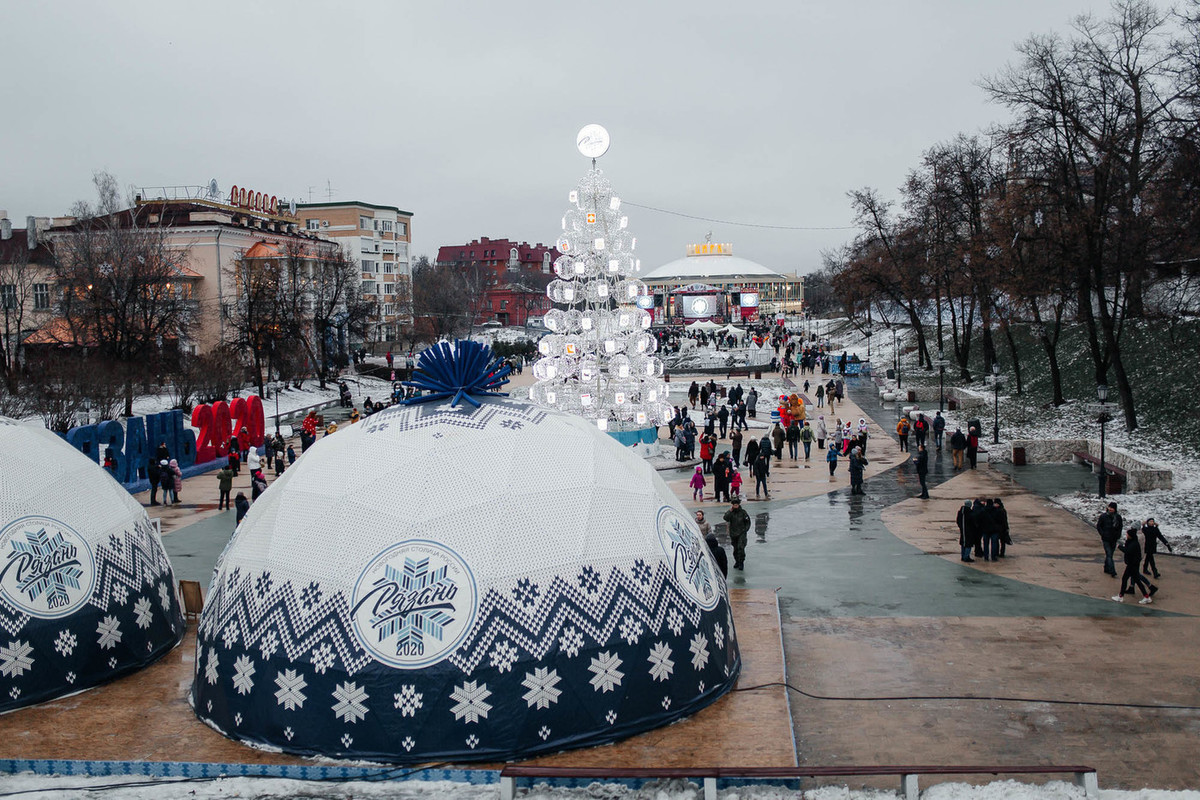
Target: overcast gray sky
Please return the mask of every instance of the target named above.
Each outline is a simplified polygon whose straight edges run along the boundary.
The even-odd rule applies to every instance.
[[[335,199],[396,205],[413,213],[414,256],[485,235],[548,243],[556,239],[568,192],[589,165],[573,146],[577,129],[593,121],[608,127],[613,145],[599,163],[626,201],[702,217],[767,225],[834,227],[851,225],[847,190],[873,184],[891,195],[926,148],[961,131],[973,132],[1003,118],[1003,110],[989,104],[975,82],[1014,58],[1013,44],[1031,34],[1065,30],[1079,12],[1108,13],[1108,3],[1094,0],[859,0],[855,2],[370,2],[5,2],[0,60],[7,95],[0,130],[0,206],[14,218],[65,213],[74,200],[91,197],[91,173],[108,169],[124,185],[202,184],[215,177],[224,192],[234,183],[285,197],[324,199],[328,180]],[[698,221],[637,208],[627,209],[645,269],[670,261],[711,230],[715,241],[732,241],[735,254],[787,271],[807,272],[820,266],[820,250],[850,238],[854,231],[779,231]]]

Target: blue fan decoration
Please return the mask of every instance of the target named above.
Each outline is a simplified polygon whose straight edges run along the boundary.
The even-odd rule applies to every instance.
[[[452,346],[446,342],[440,342],[421,353],[412,381],[403,383],[421,391],[422,395],[403,401],[407,404],[437,401],[451,398],[451,407],[456,407],[461,399],[478,408],[482,405],[472,396],[507,396],[507,393],[497,392],[498,388],[509,382],[506,377],[511,371],[498,356],[494,358],[490,347],[471,340],[459,340]]]

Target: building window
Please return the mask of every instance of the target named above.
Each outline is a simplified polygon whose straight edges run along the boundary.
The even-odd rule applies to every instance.
[[[34,310],[48,310],[50,307],[50,285],[45,283],[38,283],[33,285]]]
[[[320,225],[320,220],[313,218],[311,219],[306,219],[306,230],[319,230],[321,226]]]
[[[4,284],[0,286],[0,307],[7,310],[11,310],[16,309],[17,303],[16,288],[14,284]]]
[[[392,232],[394,227],[393,223],[387,220],[380,221],[380,229],[384,232]]]
[[[377,272],[377,263],[373,260],[367,260],[365,259],[361,261],[362,271],[372,273]]]
[[[359,227],[364,230],[373,230],[372,222],[372,218],[364,216],[360,216],[360,220]]]
[[[394,293],[394,283],[383,283],[383,294],[386,296],[392,296]]]
[[[385,274],[392,274],[394,271],[394,262],[388,261],[383,261],[383,270]]]
[[[502,300],[501,303],[501,307],[500,305],[501,310],[507,310],[508,300]]]
[[[396,222],[396,233],[399,235],[407,235],[407,224],[404,222]]]
[[[362,292],[366,295],[371,295],[375,294],[376,288],[376,282],[373,280],[364,280],[362,283]]]
[[[408,243],[404,242],[401,242],[396,245],[395,251],[399,259],[407,260],[408,256]]]

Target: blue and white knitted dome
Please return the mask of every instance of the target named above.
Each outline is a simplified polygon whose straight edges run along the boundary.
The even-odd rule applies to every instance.
[[[174,576],[159,536],[140,504],[100,466],[45,428],[0,418],[0,713],[77,692],[150,664],[181,641],[185,627],[174,586]]]
[[[391,407],[319,441],[255,503],[221,558],[199,628],[193,706],[203,720],[232,738],[294,752],[401,762],[453,759],[500,760],[610,742],[677,720],[711,703],[733,686],[741,665],[725,584],[693,520],[652,468],[585,420],[499,397],[479,394],[455,408],[453,390],[431,403]]]

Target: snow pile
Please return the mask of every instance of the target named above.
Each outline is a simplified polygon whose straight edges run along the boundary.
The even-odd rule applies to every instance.
[[[161,780],[118,777],[83,778],[38,776],[27,773],[0,778],[0,791],[7,793],[41,793],[65,800],[158,800],[165,796],[185,796],[199,800],[215,800],[219,798],[306,798],[310,800],[347,800],[363,798],[396,798],[416,800],[496,800],[499,790],[497,785],[477,785],[439,781],[302,781],[271,778],[230,778],[187,780]],[[527,800],[593,800],[600,797],[615,800],[700,800],[704,794],[697,784],[679,780],[649,782],[635,790],[620,784],[595,784],[579,789],[553,788],[541,783],[528,790],[518,789],[518,796]],[[923,800],[1083,800],[1083,789],[1062,781],[1038,785],[1004,780],[976,786],[960,783],[930,785],[921,792]],[[893,800],[902,796],[893,790],[850,789],[840,785],[811,789],[798,793],[778,785],[723,787],[717,792],[720,800]],[[1200,800],[1200,792],[1144,789],[1135,791],[1100,789],[1098,800]]]

